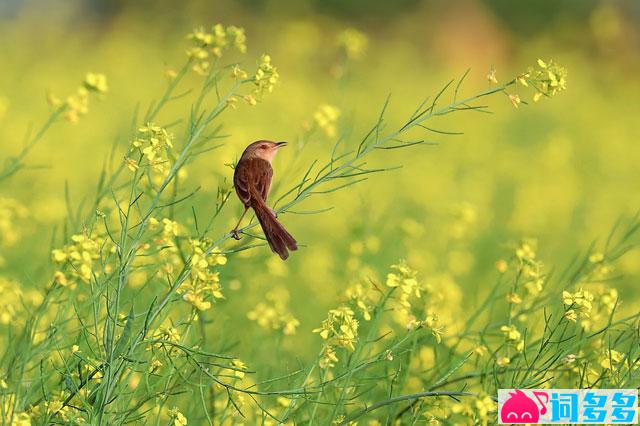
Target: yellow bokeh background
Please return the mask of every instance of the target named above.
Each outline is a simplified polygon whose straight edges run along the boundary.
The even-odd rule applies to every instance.
[[[443,317],[460,315],[464,308],[477,306],[481,294],[497,279],[496,261],[509,255],[521,237],[537,238],[539,257],[551,268],[563,269],[576,253],[584,253],[593,241],[600,248],[617,218],[633,215],[640,206],[640,153],[638,128],[640,81],[637,70],[640,63],[637,7],[630,3],[600,2],[533,15],[498,1],[365,3],[341,6],[335,2],[186,2],[179,7],[173,2],[9,2],[0,8],[0,160],[18,153],[31,123],[36,127],[48,116],[47,93],[70,94],[89,71],[107,74],[109,93],[91,101],[89,113],[76,124],[58,122],[28,156],[25,168],[0,187],[0,196],[16,199],[26,208],[26,216],[15,219],[15,242],[2,248],[2,272],[27,288],[40,288],[51,275],[50,252],[70,222],[67,214],[90,202],[101,170],[113,148],[115,164],[128,152],[132,114],[160,96],[167,83],[164,70],[178,67],[185,61],[186,35],[195,25],[232,24],[246,28],[248,54],[237,59],[251,69],[264,51],[269,53],[281,76],[276,89],[254,108],[244,104],[222,116],[224,145],[188,165],[185,188],[201,188],[180,210],[189,227],[192,205],[203,219],[212,213],[218,185],[234,173],[226,164],[234,162],[248,143],[261,138],[291,142],[275,161],[274,199],[301,176],[315,158],[327,159],[336,138],[317,130],[301,150],[300,142],[322,104],[341,111],[335,127],[338,134],[350,129],[347,140],[354,145],[375,121],[388,94],[392,96],[387,119],[397,126],[425,96],[435,94],[443,84],[471,69],[462,92],[470,94],[490,87],[486,77],[493,66],[499,81],[509,80],[540,58],[553,60],[569,69],[568,89],[559,96],[532,104],[530,92],[521,96],[530,103],[515,109],[504,95],[487,98],[493,115],[462,112],[434,121],[433,127],[465,133],[457,136],[425,134],[438,145],[374,154],[369,166],[404,166],[400,169],[374,176],[350,189],[313,198],[295,210],[334,209],[318,215],[284,214],[281,219],[303,247],[284,264],[263,247],[230,258],[221,275],[225,298],[213,308],[223,330],[216,339],[235,334],[247,363],[281,347],[305,358],[317,353],[318,337],[311,333],[349,284],[365,277],[382,280],[389,266],[403,257],[426,280],[448,289]],[[287,289],[289,310],[300,320],[299,333],[271,344],[256,323],[245,327],[248,312],[274,288]],[[622,279],[616,284],[629,309],[640,294],[632,278],[640,273],[640,255],[632,251],[617,267]],[[345,29],[357,29],[367,37],[366,50],[347,60],[337,40]],[[189,116],[189,96],[170,105],[156,121],[166,125]],[[234,197],[214,226],[213,236],[229,231],[242,208]],[[201,77],[189,75],[185,87],[196,88]],[[175,126],[177,145],[185,129]]]

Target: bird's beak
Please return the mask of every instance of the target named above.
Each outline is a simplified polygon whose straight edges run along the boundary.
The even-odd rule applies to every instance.
[[[276,144],[276,148],[278,149],[282,147],[287,146],[288,143],[286,142],[277,142]]]

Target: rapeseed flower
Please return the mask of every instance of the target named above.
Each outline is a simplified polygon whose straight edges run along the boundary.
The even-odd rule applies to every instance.
[[[393,288],[400,288],[400,293],[394,304],[394,311],[396,314],[396,319],[408,328],[414,328],[415,322],[415,318],[412,314],[412,306],[411,302],[412,298],[420,298],[423,290],[422,286],[417,279],[417,272],[409,267],[403,259],[397,264],[390,266],[396,272],[391,272],[387,274],[386,286]]]
[[[0,324],[5,325],[16,323],[18,321],[19,317],[23,310],[23,305],[22,300],[23,294],[20,283],[0,276],[0,293],[2,296],[0,299]]]
[[[236,378],[241,379],[245,378],[245,372],[239,370],[246,370],[248,369],[247,365],[241,360],[239,359],[233,359],[230,364],[235,369],[233,374],[234,374]]]
[[[87,90],[92,91],[103,94],[108,92],[108,87],[107,80],[105,75],[100,73],[91,73],[91,72],[86,75],[84,82],[84,86]]]
[[[337,43],[344,51],[348,59],[359,59],[363,57],[366,52],[369,42],[368,37],[363,32],[349,27],[337,35]]]
[[[515,108],[518,108],[521,102],[521,100],[518,94],[509,94],[508,96],[510,101]]]
[[[377,293],[374,293],[372,289],[364,286],[359,282],[348,287],[345,291],[345,295],[355,306],[361,313],[365,321],[371,320],[371,313],[377,299]]]
[[[552,97],[566,89],[567,69],[557,64],[553,60],[546,61],[538,59],[535,66],[529,67],[527,71],[518,75],[514,80],[514,82],[524,87],[532,87],[536,91],[533,96],[533,101],[537,102],[543,97]],[[521,102],[519,94],[512,94],[508,96],[513,105],[517,108]]]
[[[87,283],[91,280],[94,275],[100,276],[102,271],[94,266],[98,261],[107,246],[107,241],[103,238],[96,236],[91,236],[84,234],[76,234],[71,236],[71,242],[61,248],[52,250],[51,255],[53,261],[57,266],[62,267],[68,264],[67,273],[60,269],[54,273],[54,279],[60,286],[74,286],[78,280]]]
[[[0,245],[11,246],[20,238],[20,232],[17,225],[20,220],[28,216],[28,211],[21,203],[11,198],[0,197]]]
[[[602,368],[606,370],[616,371],[619,365],[624,359],[624,355],[621,353],[613,349],[608,349],[601,355],[599,364]]]
[[[587,315],[591,312],[592,308],[592,304],[594,297],[592,293],[583,289],[579,289],[579,290],[573,293],[567,291],[563,291],[562,296],[563,302],[565,305],[575,307],[580,310]]]
[[[215,267],[226,264],[227,260],[218,248],[214,248],[210,251],[210,243],[206,240],[202,240],[190,239],[189,243],[191,251],[190,272],[189,278],[177,290],[178,294],[182,294],[183,299],[200,311],[204,311],[211,308],[213,300],[223,298],[222,290],[219,277],[219,272],[211,270]]]
[[[341,112],[337,107],[327,104],[321,104],[318,108],[313,117],[315,124],[324,132],[326,136],[330,138],[334,138],[337,134],[337,129],[336,125],[337,121],[340,116]]]
[[[187,37],[192,43],[191,47],[187,49],[187,54],[190,59],[195,62],[192,68],[195,73],[206,76],[211,68],[212,62],[222,57],[223,53],[230,49],[234,49],[241,53],[246,53],[246,37],[244,28],[233,26],[225,27],[219,23],[207,30],[203,27],[195,28]]]
[[[254,76],[248,80],[254,83],[254,88],[251,93],[244,96],[244,100],[251,106],[255,106],[259,100],[261,100],[266,93],[271,93],[279,79],[279,74],[276,67],[271,62],[271,57],[264,53],[261,57],[257,70]]]
[[[357,320],[354,316],[354,311],[344,305],[329,311],[328,316],[322,323],[320,327],[313,330],[314,333],[319,333],[325,344],[320,362],[320,368],[332,368],[338,360],[334,347],[339,347],[344,348],[350,351],[354,351],[358,338],[358,332],[359,324]]]
[[[59,108],[60,107],[64,108],[64,118],[68,121],[74,123],[78,122],[81,116],[86,115],[89,110],[89,94],[92,93],[104,94],[108,92],[108,87],[106,75],[99,73],[90,73],[86,74],[85,78],[81,86],[79,86],[73,94],[69,95],[63,103],[59,97],[49,91],[47,94],[47,102],[53,107]]]
[[[169,416],[171,417],[172,423],[173,426],[186,426],[188,423],[187,418],[181,413],[177,407],[175,407],[170,410],[169,411]]]
[[[285,335],[294,335],[300,323],[291,313],[288,308],[289,292],[283,287],[279,287],[268,292],[265,297],[266,302],[259,302],[252,310],[248,312],[247,317],[251,320],[256,322],[262,329],[280,331]]]
[[[134,172],[141,164],[139,164],[140,159],[146,159],[145,165],[149,165],[154,172],[159,173],[167,172],[170,167],[170,157],[173,146],[173,135],[168,132],[165,128],[158,126],[153,123],[148,123],[138,129],[137,135],[131,143],[130,152],[125,160],[129,169]],[[133,154],[137,154],[137,158],[133,158]]]
[[[498,82],[496,74],[496,69],[492,66],[490,69],[490,70],[486,77],[488,81],[492,83],[497,84]]]

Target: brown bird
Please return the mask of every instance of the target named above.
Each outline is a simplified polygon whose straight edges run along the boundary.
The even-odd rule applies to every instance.
[[[265,140],[261,140],[252,143],[244,151],[234,171],[234,184],[236,192],[244,206],[244,211],[232,232],[233,237],[239,240],[238,229],[249,207],[253,208],[269,245],[272,251],[276,253],[284,260],[288,258],[290,251],[297,250],[297,242],[277,219],[275,211],[268,207],[266,203],[271,184],[273,173],[271,162],[280,148],[288,144],[284,142],[273,142]]]

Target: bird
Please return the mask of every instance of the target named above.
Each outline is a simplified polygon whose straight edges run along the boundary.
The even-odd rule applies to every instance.
[[[243,204],[244,210],[231,234],[236,240],[240,239],[238,231],[240,225],[249,208],[253,209],[271,249],[275,253],[279,255],[282,260],[286,260],[289,256],[289,251],[297,250],[297,241],[278,220],[276,212],[266,204],[272,181],[273,173],[271,162],[279,150],[288,144],[285,142],[274,142],[266,140],[259,140],[248,145],[244,151],[234,170],[234,185],[236,193]]]

